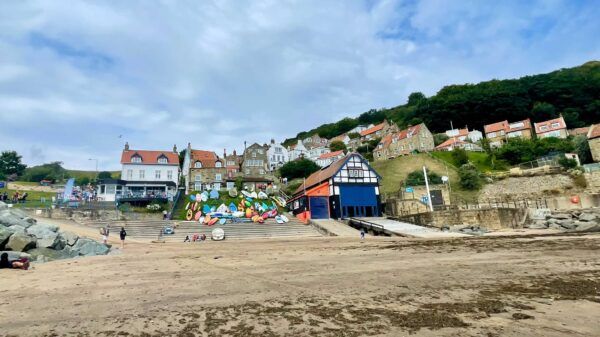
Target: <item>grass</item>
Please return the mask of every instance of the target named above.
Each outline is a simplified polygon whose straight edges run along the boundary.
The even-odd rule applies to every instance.
[[[470,162],[481,172],[490,172],[495,170],[491,167],[488,154],[484,152],[474,152],[466,151]],[[432,152],[432,156],[441,160],[442,160],[455,167],[459,167],[452,158],[452,151],[438,151],[436,152]]]
[[[95,179],[97,175],[97,171],[93,171],[71,170],[67,170],[66,176],[77,179],[80,179],[86,177],[90,179],[90,180]],[[121,171],[110,171],[112,178],[117,179],[121,176],[120,175]]]
[[[472,200],[476,199],[479,193],[478,191],[470,191],[459,188],[459,179],[456,167],[442,160],[438,160],[427,154],[422,153],[413,155],[399,157],[389,160],[371,162],[372,166],[383,178],[380,184],[380,188],[382,193],[386,194],[398,192],[403,187],[403,182],[412,171],[421,171],[425,165],[429,172],[434,172],[441,176],[448,176],[452,190],[452,198],[456,200],[456,198],[463,200]]]

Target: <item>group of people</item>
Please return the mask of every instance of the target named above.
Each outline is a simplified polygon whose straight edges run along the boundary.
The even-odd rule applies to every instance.
[[[0,195],[0,201],[1,201],[5,203],[11,202],[15,204],[18,203],[25,203],[28,196],[28,195],[27,191],[21,194],[17,191],[13,194],[12,198],[8,198],[10,197],[6,191]]]
[[[108,244],[108,240],[110,232],[110,229],[108,224],[107,226],[100,229],[100,233],[102,236],[102,241],[104,244]],[[127,233],[123,226],[119,233],[119,235],[121,243],[121,248],[123,249],[124,248],[124,244]]]
[[[27,270],[29,267],[29,261],[27,258],[23,258],[16,260],[10,261],[8,257],[8,253],[2,253],[0,257],[0,269],[22,269]]]
[[[190,239],[190,235],[186,235],[184,242],[202,242],[206,240],[206,236],[204,233],[200,235],[198,233],[194,233]]]

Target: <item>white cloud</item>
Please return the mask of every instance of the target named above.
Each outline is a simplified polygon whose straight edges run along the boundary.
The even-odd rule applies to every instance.
[[[0,140],[1,148],[16,148],[30,165],[57,159],[72,168],[90,168],[89,157],[99,158],[101,169],[118,169],[119,153],[126,139],[133,147],[169,150],[175,142],[182,148],[190,141],[196,147],[222,152],[222,148],[242,150],[244,141],[264,143],[273,138],[280,140],[323,123],[377,108],[402,104],[412,90],[433,94],[443,85],[525,75],[578,64],[600,56],[600,47],[591,43],[600,32],[596,22],[599,12],[595,6],[564,1],[519,2],[375,1],[213,1],[157,2],[150,6],[144,1],[111,2],[63,1],[40,1],[0,3]]]

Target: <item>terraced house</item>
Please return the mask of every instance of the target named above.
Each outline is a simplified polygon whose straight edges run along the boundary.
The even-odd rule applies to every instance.
[[[531,139],[533,134],[531,123],[532,122],[528,119],[510,123],[507,120],[490,124],[484,126],[485,137],[490,140],[490,146],[495,147],[500,147],[511,138],[516,138]]]
[[[565,122],[562,116],[561,117],[537,123],[534,123],[535,132],[538,138],[554,137],[561,138],[567,138],[568,134],[567,131],[567,127]]]
[[[395,133],[384,136],[373,153],[374,160],[385,160],[408,154],[415,152],[428,152],[434,150],[434,141],[433,136],[425,124],[421,123]]]

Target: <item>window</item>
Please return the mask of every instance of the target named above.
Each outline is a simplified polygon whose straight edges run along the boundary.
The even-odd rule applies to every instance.
[[[194,168],[202,168],[202,163],[200,161],[196,161],[194,165]]]
[[[255,158],[257,157],[257,153],[256,152],[252,152],[252,157]]]
[[[250,174],[250,170],[249,169],[245,169],[245,174]]]
[[[545,125],[541,126],[540,129],[541,131],[545,131],[548,130],[548,127]]]
[[[214,189],[218,191],[220,191],[221,185],[220,183],[214,183],[213,186]]]
[[[194,181],[196,182],[200,182],[201,180],[201,174],[196,174],[194,177]]]
[[[511,129],[515,128],[519,128],[524,127],[524,123],[522,122],[516,122],[518,123],[513,123],[509,125],[510,130]]]
[[[163,156],[162,156],[158,158],[158,163],[161,164],[167,164],[168,162],[167,158]]]
[[[557,128],[561,125],[559,123],[555,122],[556,123],[552,123],[551,127],[553,128]]]
[[[160,170],[156,170],[155,173],[155,179],[161,179],[161,172]]]
[[[221,168],[222,167],[222,163],[219,161],[218,160],[215,164],[216,169],[217,168]]]
[[[131,159],[131,162],[134,163],[140,163],[142,162],[142,158],[141,157],[136,155],[137,156],[133,156]]]
[[[234,166],[235,164],[235,162],[233,161],[227,161],[227,166]]]
[[[194,190],[196,191],[200,191],[201,189],[201,183],[199,182],[195,182],[194,185]]]
[[[265,152],[261,149],[259,149],[257,150],[259,154],[263,154]]]
[[[260,169],[259,172],[259,174],[264,175],[265,173],[264,169]]]
[[[235,186],[235,182],[227,182],[226,185],[227,190],[230,190],[234,188]]]
[[[487,134],[488,139],[489,138],[492,138],[496,137],[496,132],[491,132]]]
[[[217,181],[221,181],[222,176],[219,172],[218,174],[215,174],[215,180]]]
[[[350,178],[362,178],[364,176],[364,172],[361,170],[349,170],[348,173]]]
[[[139,179],[145,179],[145,171],[143,170],[139,170]]]
[[[129,169],[128,171],[127,169],[127,179],[129,180],[133,179],[133,170]]]
[[[115,194],[116,190],[116,186],[114,185],[107,185],[106,188],[106,194],[112,195]]]
[[[172,180],[173,178],[173,173],[170,169],[168,172],[167,170],[167,178],[168,180]]]

